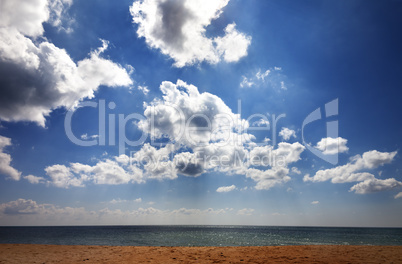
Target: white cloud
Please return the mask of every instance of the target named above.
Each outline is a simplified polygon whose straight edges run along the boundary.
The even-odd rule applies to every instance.
[[[402,182],[398,181],[393,178],[389,178],[384,180],[380,179],[372,178],[374,179],[368,179],[355,185],[351,187],[350,191],[355,191],[355,193],[360,194],[364,194],[378,192],[391,190],[397,188],[402,187]]]
[[[27,180],[32,184],[34,184],[45,183],[45,179],[43,177],[39,177],[32,175],[29,175],[22,177]]]
[[[143,183],[143,172],[135,166],[127,163],[128,158],[119,157],[114,160],[107,159],[99,161],[93,166],[77,163],[71,163],[69,167],[62,165],[58,165],[48,166],[45,170],[50,179],[46,182],[59,188],[80,187],[84,187],[86,182],[90,182],[94,184],[106,185],[117,185],[131,183]]]
[[[340,166],[333,168],[324,170],[320,170],[312,177],[305,177],[304,181],[322,182],[324,181],[331,180],[332,183],[336,183],[355,182],[363,181],[375,178],[373,174],[366,172],[360,172],[358,171],[373,169],[377,168],[385,164],[391,163],[395,156],[396,156],[397,152],[379,152],[375,150],[365,152],[362,156],[358,155],[352,158],[351,162],[347,163],[346,165]]]
[[[0,26],[2,27],[15,29],[25,35],[32,37],[36,37],[42,35],[44,31],[42,23],[48,20],[50,15],[50,12],[48,8],[48,0],[22,0],[18,1],[10,0],[2,0],[1,5],[2,10],[2,14],[0,18]]]
[[[292,144],[285,142],[280,142],[275,150],[273,146],[268,145],[264,146],[259,146],[255,147],[250,150],[250,163],[254,166],[258,166],[285,167],[289,164],[296,162],[300,159],[300,155],[306,148],[298,142],[292,143]]]
[[[168,144],[165,146],[157,149],[148,143],[147,142],[140,150],[136,152],[132,158],[133,165],[141,169],[145,179],[156,179],[160,180],[167,179],[177,179],[177,171],[174,165],[175,165],[171,160],[172,153],[173,153],[176,147],[172,144]]]
[[[20,172],[11,166],[12,159],[10,155],[6,153],[4,153],[4,148],[5,148],[12,145],[11,139],[6,137],[0,136],[0,174],[2,174],[13,180],[17,180],[16,181],[20,180],[21,174],[21,172]]]
[[[314,201],[310,203],[313,205],[317,205],[321,202],[317,201]]]
[[[358,155],[352,158],[350,162],[345,165],[325,170],[320,170],[311,178],[307,173],[302,180],[306,181],[321,182],[329,180],[333,183],[360,182],[350,188],[350,191],[355,191],[355,193],[362,194],[384,191],[394,189],[402,186],[402,182],[397,181],[393,178],[383,179],[378,179],[372,174],[368,172],[360,172],[363,170],[375,169],[379,167],[392,162],[397,153],[398,152],[381,152],[374,150],[363,153],[363,156]]]
[[[168,210],[163,210],[151,207],[124,211],[120,209],[113,210],[106,208],[96,211],[89,211],[82,207],[62,207],[51,204],[41,204],[29,199],[20,199],[0,204],[0,218],[3,225],[93,225],[100,225],[121,224],[128,225],[134,221],[140,224],[171,224],[176,223],[189,224],[201,224],[209,221],[213,219],[217,220],[221,219],[223,215],[233,214],[233,209],[228,208],[222,209],[207,208],[207,209],[184,208]],[[247,214],[251,214],[253,210],[248,208],[247,211],[241,211]]]
[[[123,200],[119,198],[117,199],[113,199],[110,201],[106,203],[113,204],[127,203],[132,202],[136,203],[140,203],[142,202],[142,198],[138,198],[131,201],[127,200]]]
[[[82,186],[87,183],[102,184],[118,184],[141,183],[150,179],[165,180],[173,180],[180,176],[197,177],[204,173],[214,171],[230,175],[235,174],[243,175],[256,181],[256,189],[268,189],[290,181],[288,165],[300,160],[300,156],[306,147],[297,142],[292,144],[284,142],[279,143],[277,148],[267,145],[260,147],[251,141],[256,137],[244,132],[249,126],[248,121],[242,119],[236,114],[218,97],[209,93],[199,93],[197,87],[178,80],[176,84],[165,81],[160,87],[163,94],[162,99],[155,98],[150,104],[145,104],[144,116],[147,117],[136,124],[139,128],[156,140],[169,138],[172,143],[156,147],[147,143],[131,157],[124,155],[103,160],[92,166],[78,163],[73,163],[63,169],[63,173],[55,173],[51,170],[47,174],[51,177],[50,184],[65,188],[72,186]],[[265,170],[256,169],[258,166],[268,167]]]
[[[35,201],[31,200],[19,199],[18,200],[9,202],[10,203],[4,203],[0,205],[0,212],[1,212],[5,214],[15,215],[22,214],[36,214],[45,209],[43,205],[38,205]]]
[[[221,55],[226,62],[237,62],[241,58],[247,56],[247,51],[248,47],[251,43],[251,38],[240,32],[235,29],[236,25],[237,24],[233,23],[228,25],[225,29],[225,35],[222,37],[218,37],[214,39],[218,53]]]
[[[49,0],[48,7],[49,7],[50,15],[49,22],[54,26],[64,30],[69,33],[72,32],[72,29],[68,27],[67,29],[63,27],[63,23],[67,23],[67,27],[68,26],[73,22],[73,19],[69,18],[67,12],[65,12],[69,9],[73,2],[73,0]]]
[[[273,168],[265,170],[261,170],[253,168],[250,168],[246,170],[246,177],[253,179],[256,183],[255,189],[260,190],[267,190],[277,185],[280,185],[287,182],[291,179],[288,175],[289,171],[289,169],[285,167],[273,167]]]
[[[255,83],[248,78],[244,76],[242,76],[242,82],[240,83],[240,87],[242,88],[246,88],[244,87],[248,88],[252,87]]]
[[[283,127],[279,133],[279,134],[282,138],[282,139],[286,141],[288,140],[292,137],[296,138],[296,133],[295,131],[285,127]]]
[[[252,215],[255,210],[256,209],[248,208],[243,208],[245,209],[238,210],[237,215],[249,216]]]
[[[179,142],[187,146],[192,147],[214,141],[227,140],[231,136],[240,136],[232,131],[240,132],[249,126],[247,121],[241,120],[239,115],[233,113],[229,107],[223,102],[221,98],[209,93],[199,93],[197,87],[178,80],[176,84],[166,81],[161,84],[160,88],[163,94],[163,100],[155,99],[151,104],[147,104],[145,109],[144,114],[147,119],[139,122],[138,127],[145,132],[149,133],[152,137],[156,138],[167,137],[174,142]],[[243,134],[245,141],[250,140],[254,136]]]
[[[99,135],[89,135],[86,133],[80,136],[80,138],[84,140],[93,139],[95,139],[99,137]]]
[[[256,77],[258,80],[262,80],[264,82],[266,77],[271,73],[271,70],[266,70],[266,71],[262,73],[261,70],[261,69],[256,73]]]
[[[147,95],[149,92],[150,91],[147,86],[138,86],[138,90],[139,90],[145,95]]]
[[[252,123],[252,126],[256,126],[259,127],[263,126],[265,127],[269,127],[270,123],[267,119],[263,118],[261,118],[261,119]]]
[[[236,189],[236,186],[234,185],[230,185],[232,186],[224,186],[220,187],[215,191],[217,192],[224,193],[232,191]]]
[[[45,168],[46,173],[50,178],[50,182],[57,187],[62,188],[67,188],[70,186],[79,187],[83,187],[83,179],[74,177],[74,176],[70,169],[63,165],[55,165]]]
[[[236,30],[234,23],[228,25],[225,29],[225,35],[221,37],[211,38],[206,37],[206,28],[211,22],[219,17],[224,7],[228,4],[229,0],[143,0],[141,1],[135,1],[130,8],[134,23],[138,24],[138,28],[137,33],[139,37],[144,37],[147,44],[152,48],[158,49],[164,54],[169,56],[175,61],[174,66],[181,67],[198,63],[205,61],[209,63],[217,63],[223,58],[227,62],[234,62],[247,55],[247,50],[252,38]]]
[[[176,85],[170,82],[162,82],[161,89],[164,95],[163,100],[155,99],[152,103],[145,106],[144,114],[148,119],[139,122],[138,127],[155,138],[161,138],[166,137],[179,146],[184,146],[192,151],[175,153],[178,149],[171,152],[173,156],[172,160],[176,170],[172,170],[168,165],[170,175],[174,177],[178,174],[189,176],[198,176],[205,172],[212,170],[230,174],[243,174],[257,182],[256,189],[268,189],[276,185],[289,181],[287,165],[298,161],[305,148],[299,143],[280,143],[276,149],[272,146],[259,147],[252,143],[253,136],[243,132],[249,127],[248,122],[242,119],[231,111],[219,97],[208,93],[199,93],[197,87],[185,83],[179,80]],[[252,168],[254,166],[273,167],[265,171]]]
[[[301,172],[298,168],[294,167],[292,167],[291,170],[291,172],[299,175],[301,174]]]
[[[107,42],[103,40],[103,46],[90,54],[89,58],[83,60],[76,63],[69,56],[66,51],[45,40],[41,41],[37,38],[43,34],[42,23],[49,21],[56,24],[57,16],[53,16],[49,6],[61,9],[60,4],[70,3],[70,1],[51,0],[50,5],[46,0],[18,1],[7,0],[2,2],[2,10],[4,14],[0,19],[0,69],[0,82],[2,86],[0,93],[0,119],[7,121],[31,121],[45,127],[45,118],[53,110],[60,107],[70,108],[76,106],[79,101],[85,98],[93,98],[95,92],[101,84],[112,87],[132,85],[132,81],[126,71],[119,65],[109,60],[100,57],[101,53],[107,48]],[[36,37],[35,43],[29,37]],[[55,20],[50,21],[50,17]]]
[[[400,192],[394,196],[395,199],[402,198],[402,192]]]
[[[113,199],[107,203],[114,204],[125,203],[129,201],[127,200],[123,200],[119,198],[117,199]]]
[[[132,201],[136,202],[134,203],[141,203],[142,202],[142,198],[138,198]]]
[[[287,85],[286,87],[285,81],[287,81],[287,76],[282,73],[282,69],[277,67],[264,70],[260,69],[252,71],[244,76],[242,76],[242,80],[240,84],[240,88],[251,88],[268,87],[272,88],[277,91],[283,90],[287,90]]]
[[[330,155],[347,152],[350,149],[346,146],[347,144],[347,140],[341,137],[335,138],[327,137],[329,138],[323,138],[317,143],[316,148],[322,151],[324,155]]]

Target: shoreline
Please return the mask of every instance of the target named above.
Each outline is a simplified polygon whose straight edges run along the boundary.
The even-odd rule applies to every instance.
[[[402,246],[364,246],[342,245],[319,245],[297,246],[261,246],[239,247],[162,247],[140,246],[72,246],[29,244],[0,244],[0,263],[115,263],[237,263],[393,263],[402,263]]]

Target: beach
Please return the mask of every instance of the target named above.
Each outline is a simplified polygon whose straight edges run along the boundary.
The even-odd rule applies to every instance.
[[[402,263],[402,246],[350,246],[338,245],[318,246],[314,245],[304,246],[275,246],[253,247],[142,247],[120,246],[70,246],[26,244],[0,244],[0,263]]]

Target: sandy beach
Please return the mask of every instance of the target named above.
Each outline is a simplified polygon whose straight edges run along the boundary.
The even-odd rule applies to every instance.
[[[261,247],[138,247],[88,246],[30,245],[16,244],[0,244],[0,263],[402,263],[402,246],[283,246]]]

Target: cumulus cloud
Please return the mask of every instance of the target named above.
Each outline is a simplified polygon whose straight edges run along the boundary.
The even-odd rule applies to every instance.
[[[218,52],[223,58],[227,62],[237,62],[241,58],[247,56],[247,51],[248,47],[251,43],[251,38],[240,32],[236,30],[236,25],[237,24],[233,23],[228,25],[225,29],[225,34],[223,37],[219,37],[215,38],[214,42],[216,43],[216,47]]]
[[[301,153],[305,150],[304,146],[297,142],[292,144],[283,142],[281,142],[276,149],[272,146],[255,147],[250,150],[250,166],[244,170],[246,177],[253,179],[257,183],[255,187],[258,190],[267,190],[277,185],[280,185],[290,181],[291,179],[289,175],[290,170],[288,169],[289,164],[299,161]],[[264,170],[252,167],[254,166],[271,167]]]
[[[402,192],[400,192],[394,196],[395,199],[402,198]]]
[[[205,61],[209,63],[217,63],[222,59],[227,62],[235,62],[247,55],[247,50],[252,38],[236,30],[234,22],[226,27],[224,36],[209,39],[206,35],[206,28],[211,22],[219,17],[224,7],[228,4],[229,0],[142,0],[140,1],[135,1],[130,8],[134,23],[138,24],[138,28],[137,33],[139,37],[144,37],[147,44],[152,48],[158,49],[164,54],[169,56],[175,61],[174,66],[181,67]]]
[[[298,168],[294,167],[292,167],[291,170],[291,172],[299,175],[301,174],[301,172]]]
[[[379,167],[392,162],[397,153],[398,152],[381,152],[374,150],[363,153],[363,156],[358,155],[352,158],[350,162],[345,165],[325,170],[319,170],[312,178],[308,174],[303,177],[303,181],[321,182],[329,180],[333,183],[360,182],[351,187],[350,191],[355,191],[355,193],[362,194],[384,191],[393,189],[402,186],[402,182],[397,181],[393,178],[383,179],[378,179],[372,174],[368,172],[362,172],[362,170],[366,170],[375,169]]]
[[[160,88],[163,94],[162,99],[156,98],[150,103],[144,105],[144,119],[136,123],[140,130],[149,135],[155,141],[168,139],[170,143],[166,143],[155,146],[147,143],[130,157],[124,155],[100,161],[95,165],[89,165],[74,163],[69,166],[55,165],[47,168],[47,175],[51,178],[48,183],[59,187],[82,186],[87,183],[102,184],[116,184],[141,183],[150,179],[163,180],[173,180],[180,176],[197,177],[207,172],[219,172],[229,175],[235,174],[243,175],[256,181],[256,189],[262,189],[266,190],[290,180],[288,164],[298,162],[305,147],[297,142],[292,144],[284,142],[279,143],[277,147],[266,145],[261,147],[254,143],[254,136],[245,132],[249,127],[249,123],[233,112],[218,96],[208,93],[200,93],[197,88],[178,79],[176,84],[166,81],[161,84]],[[263,170],[257,167],[265,167]]]
[[[0,18],[0,26],[6,28],[12,28],[20,32],[25,35],[32,37],[36,37],[42,35],[44,31],[42,23],[48,20],[50,15],[50,12],[48,8],[48,0],[24,0],[18,1],[8,0],[4,0],[1,2],[2,10],[2,14]]]
[[[224,186],[220,187],[215,191],[217,192],[224,193],[232,191],[236,189],[236,186],[234,185],[230,185],[232,186]]]
[[[292,163],[297,162],[300,158],[301,153],[305,150],[305,147],[298,142],[292,143],[292,144],[285,142],[280,142],[276,150],[272,145],[261,146],[255,147],[250,150],[250,161],[251,165],[255,166],[259,166],[284,167]]]
[[[266,190],[270,189],[275,186],[278,185],[288,182],[292,178],[288,177],[289,169],[285,167],[273,167],[275,168],[265,170],[261,170],[253,168],[250,168],[246,170],[246,177],[253,179],[256,183],[255,189],[260,190]]]
[[[346,146],[347,144],[347,139],[341,138],[342,137],[335,138],[327,137],[329,138],[324,138],[319,141],[316,146],[316,148],[320,150],[325,155],[330,155],[347,152],[350,149]]]
[[[206,92],[200,93],[197,88],[182,81],[178,80],[176,84],[166,81],[161,84],[160,89],[163,94],[162,100],[156,99],[149,104],[146,104],[144,114],[147,120],[142,120],[138,123],[138,127],[143,131],[148,133],[154,138],[166,137],[175,142],[179,142],[190,147],[198,146],[212,141],[215,142],[222,141],[229,142],[231,136],[239,136],[238,132],[245,130],[249,125],[247,121],[241,119],[238,114],[234,114],[230,108],[217,96]],[[249,141],[254,137],[245,133],[240,136],[240,140]]]
[[[313,205],[317,205],[321,202],[317,201],[314,201],[310,203]]]
[[[4,213],[5,214],[15,215],[22,214],[36,214],[40,212],[40,211],[44,209],[44,206],[38,205],[35,201],[31,200],[19,199],[18,200],[9,202],[10,203],[4,203],[0,205],[0,212]]]
[[[255,210],[256,209],[247,208],[243,208],[245,209],[238,210],[237,215],[249,216],[252,215]]]
[[[172,144],[168,144],[165,146],[157,149],[148,143],[147,142],[140,150],[136,152],[132,158],[132,162],[136,167],[141,169],[141,171],[146,179],[156,179],[160,180],[167,179],[177,179],[177,171],[174,164],[171,159],[173,153],[176,147]]]
[[[333,168],[324,170],[320,170],[312,177],[306,176],[303,181],[323,182],[324,181],[331,180],[332,183],[336,183],[355,182],[363,181],[375,178],[373,174],[366,172],[359,172],[365,170],[374,169],[384,165],[392,162],[397,153],[398,152],[381,152],[374,150],[365,152],[362,156],[358,155],[352,158],[351,162],[347,163],[346,165],[340,166]]]
[[[20,172],[11,166],[12,159],[10,155],[6,153],[4,153],[4,148],[5,148],[12,145],[11,139],[6,137],[0,136],[0,174],[2,174],[6,176],[10,179],[18,181],[18,179],[19,181],[21,176],[21,172]]]
[[[143,171],[126,161],[129,159],[125,154],[113,160],[111,159],[107,159],[99,161],[94,166],[78,163],[72,163],[68,166],[56,164],[57,165],[50,166],[45,169],[46,173],[49,178],[47,181],[48,184],[61,188],[78,187],[84,187],[86,183],[90,182],[90,183],[102,185],[117,185],[131,183],[143,183]]]
[[[59,48],[47,41],[33,41],[28,37],[40,37],[43,33],[43,23],[49,20],[52,13],[50,9],[57,0],[49,2],[45,0],[23,1],[18,1],[18,8],[15,1],[8,0],[2,2],[3,15],[0,19],[0,84],[2,88],[0,92],[0,119],[7,121],[31,121],[45,127],[45,118],[53,110],[60,107],[70,108],[76,106],[79,101],[85,98],[93,98],[95,92],[101,84],[112,87],[132,85],[132,81],[126,70],[119,65],[109,60],[101,58],[101,54],[107,47],[107,42],[103,40],[103,46],[90,54],[88,58],[75,63],[64,49]],[[60,4],[69,2],[59,0]],[[57,8],[61,6],[56,4]]]
[[[27,180],[32,184],[34,184],[45,183],[45,179],[42,177],[40,177],[32,175],[29,175],[22,177]]]
[[[385,180],[379,179],[374,178],[372,179],[368,179],[355,185],[351,187],[350,191],[354,191],[358,194],[362,194],[378,192],[390,190],[401,187],[402,186],[402,182],[396,180],[396,179],[392,178],[384,179]]]
[[[285,127],[284,126],[280,132],[279,131],[279,136],[281,136],[283,140],[287,141],[288,140],[292,137],[296,138],[296,133],[295,131]]]

